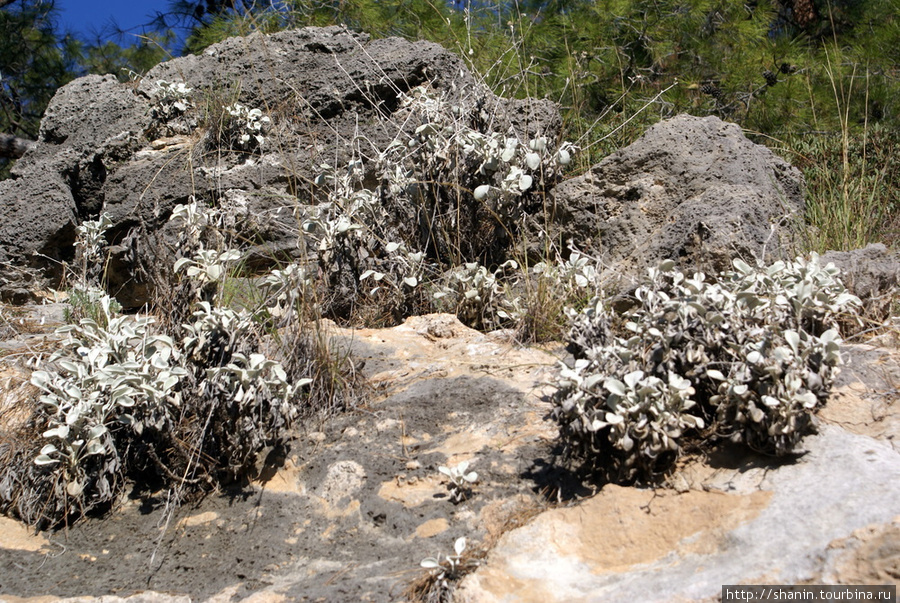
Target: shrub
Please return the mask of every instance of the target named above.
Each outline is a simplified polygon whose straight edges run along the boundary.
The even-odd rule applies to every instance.
[[[195,106],[193,100],[194,90],[181,82],[174,83],[159,79],[150,94],[151,105],[150,114],[152,120],[147,135],[153,138],[176,135],[186,135],[191,133],[197,126],[196,116],[192,112]]]
[[[764,269],[734,260],[735,270],[710,280],[700,272],[688,277],[669,260],[649,272],[649,280],[634,291],[635,305],[620,316],[613,316],[600,300],[573,317],[569,344],[577,359],[572,367],[562,367],[552,412],[568,455],[605,480],[624,483],[655,481],[670,470],[685,445],[700,445],[724,436],[761,452],[779,455],[790,453],[802,437],[815,429],[814,415],[829,391],[841,363],[837,317],[859,305],[859,300],[845,291],[834,265],[821,266],[815,253],[808,261],[778,262]]]
[[[49,498],[50,508],[41,511],[49,517],[64,517],[76,509],[81,513],[112,501],[119,493],[123,475],[122,440],[129,427],[140,433],[146,421],[161,429],[168,428],[169,405],[178,406],[180,399],[176,387],[186,371],[178,362],[180,353],[171,338],[150,331],[154,320],[149,317],[116,316],[112,310],[112,300],[107,295],[98,301],[106,323],[102,326],[90,318],[82,318],[78,324],[61,327],[57,332],[68,335],[60,349],[50,359],[57,369],[35,371],[30,381],[44,393],[40,398],[46,414],[47,428],[42,435],[46,442],[33,462],[46,468],[55,490]]]
[[[0,467],[0,510],[13,513],[32,525],[47,527],[111,506],[122,492],[127,480],[172,490],[176,501],[253,477],[268,451],[287,446],[293,424],[307,414],[334,410],[351,397],[352,378],[345,377],[341,362],[332,358],[309,323],[302,293],[305,276],[292,265],[274,271],[261,280],[261,301],[253,307],[236,309],[224,305],[221,285],[239,252],[206,250],[204,238],[213,219],[206,209],[194,203],[176,208],[172,220],[184,222],[183,247],[187,256],[176,260],[175,272],[187,276],[171,307],[189,307],[181,322],[158,323],[153,316],[125,315],[109,295],[94,296],[91,312],[80,311],[80,319],[57,330],[65,337],[59,349],[30,380],[41,391],[40,404],[32,418],[33,435],[41,444],[24,441],[16,450],[2,450],[6,464]]]
[[[238,103],[225,107],[225,118],[222,125],[223,129],[221,140],[227,147],[245,150],[252,150],[257,148],[264,142],[263,129],[270,122],[270,118],[264,115],[259,108],[250,109]]]
[[[526,267],[515,260],[509,260],[492,271],[476,262],[468,262],[449,271],[435,294],[438,309],[455,313],[462,322],[474,328],[485,330],[507,327],[515,329],[517,338],[522,341],[535,341],[558,340],[564,333],[565,320],[564,307],[583,308],[600,290],[600,275],[597,261],[570,246],[568,259],[558,254]]]
[[[315,259],[325,289],[323,313],[331,318],[349,320],[363,318],[392,324],[411,314],[432,310],[434,292],[440,297],[450,295],[441,305],[460,309],[460,316],[475,326],[496,326],[463,296],[478,290],[483,304],[501,309],[499,272],[506,272],[518,230],[527,215],[542,213],[545,192],[561,179],[563,166],[570,162],[576,147],[565,142],[556,149],[543,136],[525,140],[496,132],[481,132],[470,126],[465,112],[428,87],[420,86],[403,95],[398,120],[419,124],[405,141],[399,138],[366,162],[356,157],[341,166],[323,165],[315,183],[322,201],[311,207],[297,208],[307,248],[315,251]]]

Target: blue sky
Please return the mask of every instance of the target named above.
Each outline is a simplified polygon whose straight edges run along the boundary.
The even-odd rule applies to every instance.
[[[141,33],[143,26],[150,22],[157,11],[165,11],[169,6],[169,0],[56,0],[56,6],[59,10],[60,28],[70,30],[88,39],[93,38],[94,33],[104,34],[113,30],[113,22],[122,29],[135,34]],[[122,43],[128,43],[126,38]]]

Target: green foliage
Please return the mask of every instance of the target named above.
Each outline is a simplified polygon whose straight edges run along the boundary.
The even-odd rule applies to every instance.
[[[44,108],[56,89],[71,79],[78,44],[69,36],[57,39],[55,24],[56,11],[54,3],[21,0],[0,11],[0,63],[2,70],[0,105],[0,130],[28,138],[36,138],[40,119]]]
[[[560,424],[560,436],[569,456],[605,481],[652,483],[671,470],[684,447],[695,447],[725,436],[761,452],[779,455],[790,453],[803,436],[814,429],[813,415],[831,387],[840,363],[837,318],[859,307],[859,300],[846,292],[833,265],[821,266],[816,255],[809,259],[755,268],[735,259],[735,270],[710,281],[701,272],[690,276],[676,270],[672,261],[663,262],[634,293],[636,305],[621,316],[610,315],[601,300],[574,317],[569,344],[577,359],[574,366],[562,368],[552,416]]]
[[[820,133],[803,136],[792,135],[779,150],[795,165],[803,171],[807,185],[806,218],[811,227],[808,232],[807,248],[821,252],[831,249],[849,250],[863,247],[870,242],[882,242],[890,246],[895,245],[900,235],[900,192],[896,185],[900,180],[900,137],[897,130],[878,125],[860,133],[849,133],[845,139],[839,134]]]
[[[146,32],[134,38],[125,37],[122,44],[109,40],[97,40],[91,43],[83,43],[79,60],[79,71],[98,75],[111,74],[123,81],[127,81],[146,72],[159,63],[172,57],[172,50],[176,44],[176,36],[172,30],[160,32]]]
[[[171,31],[145,33],[133,44],[122,45],[109,40],[83,41],[73,34],[59,30],[56,2],[44,0],[15,0],[0,8],[0,132],[32,140],[37,138],[43,113],[58,88],[79,76],[90,73],[99,74],[113,73],[123,81],[140,74],[171,55],[170,49],[175,45],[175,34]],[[0,158],[0,179],[7,177],[9,172],[9,159]]]
[[[871,133],[896,131],[898,126],[900,19],[894,2],[882,0],[849,3],[765,2],[746,4],[698,0],[683,2],[631,0],[577,1],[568,2],[472,3],[466,13],[468,36],[456,46],[495,89],[504,94],[545,96],[561,102],[568,137],[584,147],[576,166],[579,171],[638,137],[649,124],[680,112],[717,116],[740,124],[763,143],[790,146],[782,151],[792,159],[808,154],[810,144],[818,146],[821,155],[845,154],[849,140],[865,140]],[[897,220],[895,181],[872,174],[872,167],[882,164],[851,158],[839,170],[823,165],[810,179],[811,220],[821,233],[811,245],[817,250],[829,245],[842,249],[895,237]],[[835,140],[835,145],[826,150],[824,140]]]
[[[440,42],[449,42],[452,38],[452,31],[461,29],[462,19],[444,3],[421,0],[394,0],[386,1],[364,0],[350,0],[337,2],[314,0],[290,0],[276,5],[272,4],[241,11],[221,11],[210,21],[195,28],[187,40],[185,53],[198,53],[210,45],[233,36],[244,36],[256,32],[266,33],[307,26],[325,26],[342,24],[354,30],[366,32],[374,37],[400,36],[409,39],[427,39]]]
[[[58,36],[55,25],[56,11],[54,2],[31,0],[20,0],[0,9],[0,131],[29,139],[36,139],[44,110],[58,87],[73,79],[79,44],[72,36]],[[8,161],[0,158],[0,179],[8,175]]]

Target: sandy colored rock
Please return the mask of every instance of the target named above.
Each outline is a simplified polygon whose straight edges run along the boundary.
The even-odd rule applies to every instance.
[[[610,602],[700,600],[715,596],[723,584],[750,583],[774,584],[815,583],[827,570],[822,553],[834,541],[869,525],[891,523],[900,511],[900,455],[891,444],[824,424],[820,434],[804,440],[805,456],[774,469],[752,461],[738,468],[720,467],[707,472],[706,482],[681,495],[666,493],[662,498],[637,490],[606,486],[598,496],[564,510],[548,511],[524,526],[505,535],[476,572],[465,578],[456,594],[456,601],[597,601]]]
[[[896,584],[900,579],[900,516],[889,524],[868,526],[856,531],[849,537],[837,540],[828,545],[826,568],[823,574],[825,583],[848,584]]]
[[[285,463],[271,478],[260,484],[265,490],[276,493],[286,493],[302,495],[306,495],[306,486],[302,480],[303,473],[302,468],[296,466],[292,460],[288,459]]]
[[[205,512],[185,517],[178,521],[177,527],[184,529],[185,528],[190,528],[207,525],[213,523],[218,519],[219,515],[214,512]]]
[[[896,350],[891,350],[858,344],[848,348],[846,363],[837,379],[827,403],[817,416],[823,421],[838,425],[851,432],[880,439],[900,441],[900,404],[895,403],[900,399],[900,353]]]
[[[449,529],[450,525],[447,519],[443,518],[440,518],[427,521],[416,528],[415,535],[417,538],[426,539],[442,533]]]
[[[0,548],[4,549],[36,552],[51,548],[47,535],[42,533],[36,534],[26,526],[19,522],[9,518],[0,516]]]
[[[671,491],[650,491],[609,485],[595,497],[573,507],[550,510],[540,515],[525,528],[513,531],[501,539],[484,568],[465,581],[457,596],[458,601],[514,600],[524,602],[562,601],[584,596],[586,592],[576,587],[582,575],[623,574],[635,566],[651,564],[684,555],[710,553],[722,546],[730,530],[757,516],[771,498],[771,492],[761,491],[743,495],[696,491],[681,494]]]
[[[378,496],[385,500],[400,503],[407,507],[415,507],[446,494],[446,488],[442,485],[440,477],[435,475],[410,483],[405,480],[395,479],[384,482],[378,492]]]

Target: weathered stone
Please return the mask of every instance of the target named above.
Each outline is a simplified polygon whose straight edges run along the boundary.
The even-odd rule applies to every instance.
[[[131,93],[112,76],[88,76],[74,81],[59,90],[47,108],[41,127],[39,139],[13,167],[11,178],[0,183],[0,297],[11,299],[23,286],[22,267],[41,269],[57,286],[63,272],[60,262],[70,262],[74,256],[75,227],[84,219],[95,217],[103,206],[102,186],[110,170],[140,147],[148,106],[146,100]],[[33,289],[41,283],[27,283]]]
[[[39,140],[16,165],[13,179],[0,184],[0,261],[37,268],[58,282],[61,275],[59,262],[72,260],[75,226],[108,211],[114,222],[106,237],[112,245],[107,286],[126,307],[146,303],[150,294],[139,267],[168,265],[175,240],[166,223],[174,206],[194,198],[226,207],[233,220],[235,239],[244,242],[251,266],[287,256],[300,258],[296,210],[315,201],[312,183],[324,163],[339,165],[353,156],[368,162],[402,134],[410,134],[419,123],[400,111],[402,94],[424,84],[462,108],[462,118],[494,130],[525,136],[543,135],[556,139],[561,123],[557,107],[549,101],[500,99],[476,81],[459,57],[435,44],[390,38],[375,40],[336,26],[228,39],[202,53],[171,60],[152,69],[136,86],[94,76],[78,79],[59,91],[47,111]],[[264,145],[252,157],[217,145],[215,115],[234,102],[264,110],[271,120]],[[196,115],[170,132],[153,118],[151,108],[155,89],[160,80],[192,87]],[[8,298],[27,289],[14,269],[0,266],[0,288]]]
[[[869,526],[888,526],[900,512],[900,455],[890,444],[827,425],[820,434],[805,441],[806,456],[774,471],[764,466],[723,467],[684,493],[643,491],[607,485],[599,495],[574,507],[546,512],[524,527],[506,534],[475,573],[464,579],[456,593],[455,601],[485,603],[508,600],[544,602],[599,601],[609,602],[699,600],[716,597],[723,584],[782,584],[815,583],[824,575],[834,576],[834,564],[822,555],[838,542]],[[897,547],[897,529],[891,530],[890,547]]]
[[[878,243],[869,245],[864,248],[845,252],[829,251],[822,256],[822,263],[832,262],[841,270],[841,277],[847,287],[862,300],[868,317],[875,320],[882,320],[888,317],[896,300],[900,283],[900,254],[889,250],[885,245]]]
[[[612,154],[581,176],[562,183],[554,190],[554,211],[550,237],[564,243],[571,241],[577,248],[599,257],[605,263],[607,277],[627,281],[664,258],[673,258],[686,268],[700,268],[708,272],[728,267],[732,258],[781,257],[790,249],[790,223],[802,215],[804,182],[801,173],[767,149],[746,139],[738,126],[712,117],[701,118],[681,115],[654,125],[638,141]]]

